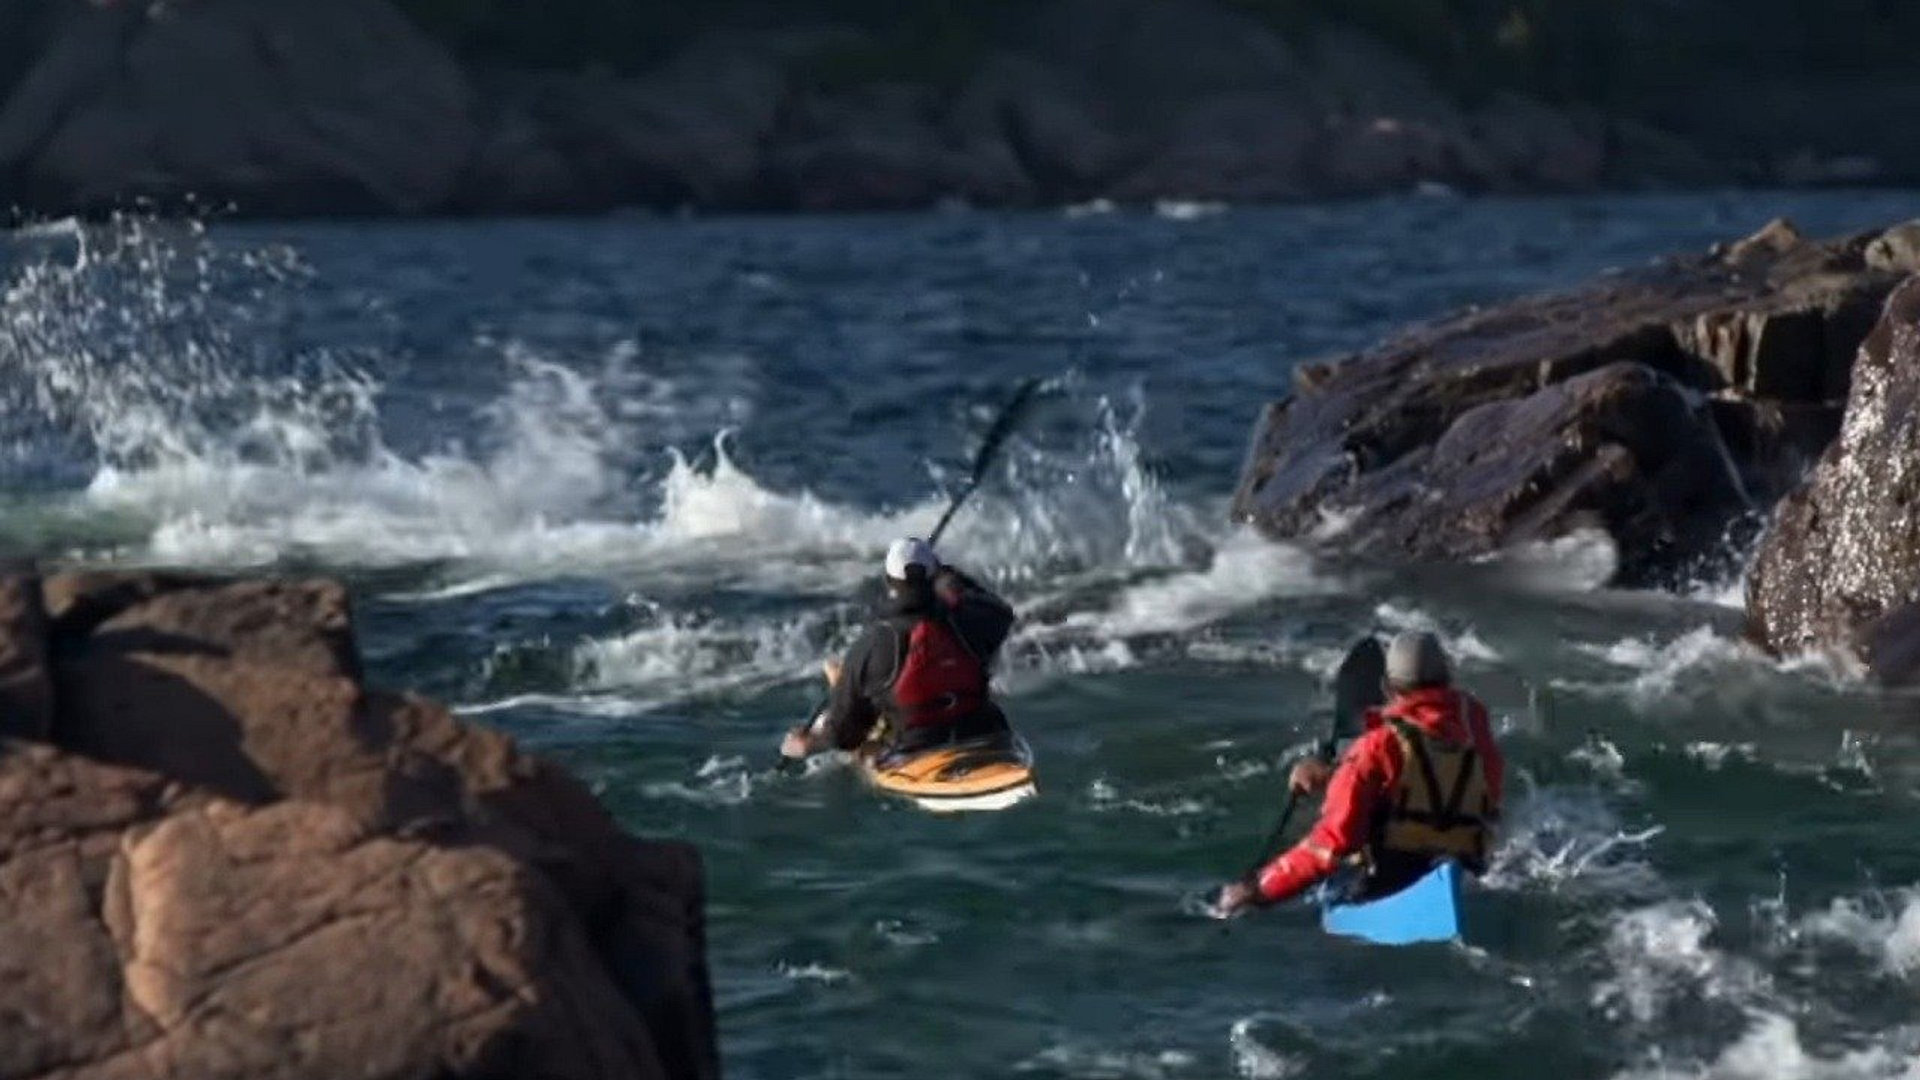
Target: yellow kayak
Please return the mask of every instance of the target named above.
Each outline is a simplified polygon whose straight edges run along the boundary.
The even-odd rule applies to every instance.
[[[877,790],[908,799],[924,809],[938,813],[1002,810],[1037,794],[1031,751],[1024,739],[1016,737],[1012,743],[979,743],[937,747],[907,756],[862,755],[859,761],[863,774]]]

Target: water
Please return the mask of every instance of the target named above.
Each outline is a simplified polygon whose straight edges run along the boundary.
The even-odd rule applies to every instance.
[[[0,550],[69,561],[338,574],[354,587],[363,648],[379,681],[420,688],[571,763],[636,832],[695,840],[709,859],[712,967],[731,1077],[1920,1077],[1920,861],[1914,699],[1867,693],[1813,662],[1770,663],[1737,643],[1739,582],[1704,582],[1684,596],[1600,590],[1612,553],[1589,537],[1448,574],[1333,566],[1229,528],[1224,507],[1255,412],[1300,360],[1362,345],[1412,320],[1739,235],[1782,212],[1821,233],[1913,216],[1912,193],[1831,193],[1465,202],[1422,198],[1255,211],[1183,206],[1119,213],[545,223],[38,226],[0,244]],[[1513,806],[1470,947],[1383,951],[1322,938],[1301,909],[1221,924],[1201,914],[1210,888],[1242,867],[1278,809],[1282,761],[1314,736],[1327,677],[1358,630],[1436,626],[1499,718],[1515,773]],[[857,631],[853,595],[893,535],[930,527],[1000,397],[1029,373],[1062,382],[957,521],[945,553],[999,582],[1024,615],[1000,681],[1041,762],[1042,798],[1008,813],[940,820],[875,800],[843,765],[769,776],[775,735],[813,701],[817,660]]]

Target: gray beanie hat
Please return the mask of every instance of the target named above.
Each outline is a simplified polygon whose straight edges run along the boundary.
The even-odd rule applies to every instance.
[[[1438,638],[1433,633],[1408,631],[1394,635],[1386,654],[1386,679],[1390,686],[1403,690],[1426,686],[1445,686],[1451,683],[1450,665],[1444,649]]]

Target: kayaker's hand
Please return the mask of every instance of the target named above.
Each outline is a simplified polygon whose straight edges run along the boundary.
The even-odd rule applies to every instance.
[[[1246,881],[1236,881],[1223,886],[1216,901],[1215,908],[1221,918],[1231,918],[1252,907],[1258,906],[1260,899],[1257,887]]]
[[[1325,787],[1334,771],[1332,765],[1318,757],[1309,757],[1295,764],[1289,776],[1289,788],[1295,795],[1310,795]]]
[[[822,662],[822,674],[829,688],[836,688],[840,681],[843,669],[842,659],[829,657]]]
[[[781,742],[780,753],[783,758],[790,760],[803,760],[811,754],[813,749],[807,726],[803,725],[788,731]]]

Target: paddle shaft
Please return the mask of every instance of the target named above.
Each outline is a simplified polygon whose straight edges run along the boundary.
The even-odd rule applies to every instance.
[[[1261,870],[1270,856],[1283,842],[1292,817],[1301,800],[1301,792],[1296,789],[1290,791],[1287,801],[1275,827],[1259,849],[1259,854],[1242,875],[1244,880],[1252,880]],[[1331,746],[1323,744],[1315,753],[1324,762],[1331,759]]]
[[[929,535],[927,541],[928,547],[934,547],[960,507],[981,484],[1000,447],[1014,428],[1027,403],[1044,380],[1029,377],[1021,383],[988,430],[975,457],[968,481],[955,495]]]

